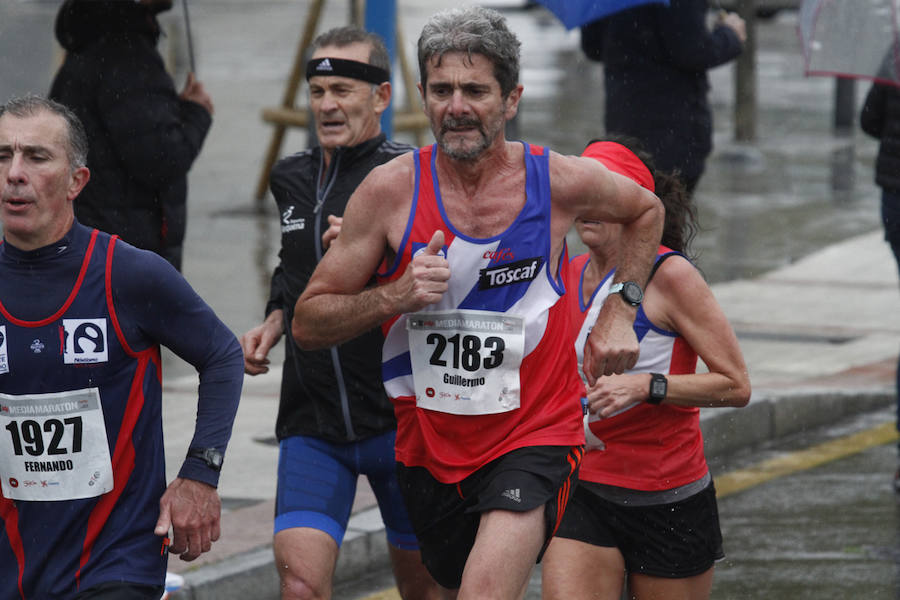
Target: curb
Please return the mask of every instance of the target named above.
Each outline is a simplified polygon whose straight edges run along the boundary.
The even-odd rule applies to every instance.
[[[773,392],[754,393],[750,403],[742,408],[721,408],[701,413],[701,427],[704,437],[704,448],[707,459],[729,454],[767,441],[776,440],[802,431],[835,423],[850,416],[887,408],[895,402],[896,392],[891,386],[860,389],[840,389],[828,388],[787,391],[777,395]]]

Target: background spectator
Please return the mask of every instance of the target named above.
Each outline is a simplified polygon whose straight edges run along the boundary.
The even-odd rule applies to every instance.
[[[638,139],[655,160],[660,172],[677,172],[691,195],[703,172],[706,159],[712,149],[712,116],[707,97],[710,86],[706,71],[732,60],[741,53],[746,36],[744,21],[735,13],[722,13],[711,31],[707,25],[707,0],[671,0],[670,5],[648,4],[617,13],[582,28],[582,48],[588,59],[604,62],[605,98],[604,126],[607,134],[625,134]]]
[[[134,246],[159,253],[180,270],[186,223],[187,174],[200,149],[210,127],[213,104],[203,86],[190,73],[183,92],[178,95],[156,46],[161,31],[155,15],[172,7],[170,0],[66,0],[57,12],[56,38],[68,53],[53,82],[49,97],[71,108],[85,125],[90,145],[88,163],[92,176],[75,205],[76,216],[83,224],[119,235]]]
[[[875,82],[869,90],[861,113],[860,122],[863,131],[880,140],[875,169],[875,181],[882,189],[881,212],[885,235],[885,239],[889,244],[900,268],[900,91],[897,87]],[[900,466],[895,473],[893,483],[895,491],[900,492]],[[898,409],[897,426],[900,431],[900,397],[898,397]],[[900,365],[898,365],[897,388],[900,393]],[[900,445],[898,445],[898,459],[900,459]]]

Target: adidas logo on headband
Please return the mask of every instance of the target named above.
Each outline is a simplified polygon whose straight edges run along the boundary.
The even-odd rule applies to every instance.
[[[390,74],[388,70],[367,63],[346,59],[323,57],[308,61],[306,69],[306,79],[316,76],[336,76],[352,78],[374,84],[379,84],[390,81]]]

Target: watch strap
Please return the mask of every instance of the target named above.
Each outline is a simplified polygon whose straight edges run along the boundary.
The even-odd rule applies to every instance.
[[[188,458],[196,458],[202,460],[209,468],[218,472],[221,470],[223,462],[223,454],[216,448],[197,448],[193,447],[188,449],[186,456]]]
[[[665,399],[667,392],[667,378],[663,375],[659,373],[650,373],[651,376],[647,401],[648,404],[658,405]]]

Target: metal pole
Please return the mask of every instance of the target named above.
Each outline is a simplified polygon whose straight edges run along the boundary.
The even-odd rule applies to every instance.
[[[351,0],[349,10],[350,8],[349,21],[352,25],[359,27],[363,27],[364,20],[363,9],[364,8],[359,2],[363,2],[364,5],[364,0]]]
[[[397,55],[400,68],[401,76],[403,80],[406,93],[408,111],[411,115],[417,112],[421,112],[421,107],[420,97],[417,91],[417,81],[413,74],[413,68],[409,63],[406,50],[404,33],[402,27],[399,23],[396,32],[396,42],[398,49]],[[425,138],[423,128],[414,128],[414,133],[417,146],[425,146]]]
[[[306,51],[311,44],[315,34],[324,4],[324,0],[314,0],[309,9],[300,43],[297,48],[288,83],[282,99],[281,106],[285,108],[293,108],[295,104],[295,99],[304,75]],[[263,167],[257,184],[256,195],[257,205],[261,207],[267,191],[270,171],[278,157],[286,128],[284,124],[279,123],[275,127],[264,161]]]
[[[391,60],[392,65],[396,54],[396,23],[397,19],[396,0],[367,0],[365,10],[365,29],[378,34],[383,38]],[[392,137],[393,119],[393,103],[391,103],[382,115],[381,121],[382,129],[388,137]]]
[[[757,128],[756,41],[756,0],[738,0],[737,13],[745,20],[747,37],[743,51],[736,61],[735,76],[735,106],[734,121],[735,129],[734,133],[736,142],[756,142]]]
[[[847,134],[853,131],[856,120],[856,83],[854,79],[846,78],[835,78],[834,113],[834,119],[833,123],[835,132],[839,134]]]

